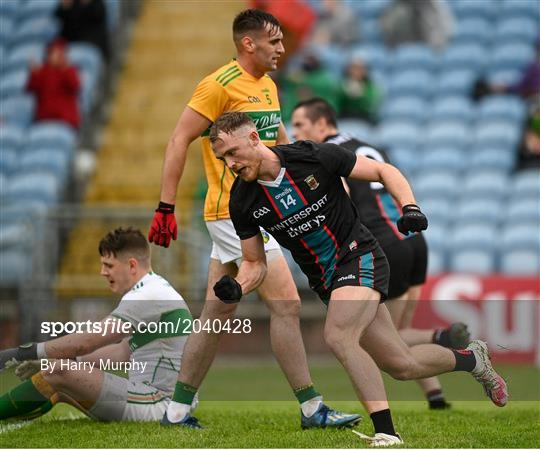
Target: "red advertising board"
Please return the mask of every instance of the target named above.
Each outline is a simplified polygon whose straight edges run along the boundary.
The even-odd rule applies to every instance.
[[[447,274],[429,278],[425,284],[417,310],[413,325],[419,328],[428,328],[445,326],[453,322],[460,321],[468,324],[473,338],[480,338],[486,340],[490,346],[494,360],[509,362],[524,362],[540,364],[540,278],[528,277],[509,277],[494,275],[485,277],[465,274]]]

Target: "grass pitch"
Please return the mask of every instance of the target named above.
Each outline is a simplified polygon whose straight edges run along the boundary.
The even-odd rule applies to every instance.
[[[58,405],[48,414],[33,422],[0,424],[0,447],[37,448],[216,448],[352,448],[365,447],[364,443],[350,430],[301,430],[298,406],[278,368],[273,363],[263,362],[259,364],[234,363],[216,364],[201,390],[201,403],[196,414],[206,428],[202,430],[187,430],[173,427],[165,428],[155,423],[99,423],[88,419],[76,410],[66,405]],[[453,404],[451,411],[429,411],[418,388],[414,384],[398,382],[385,378],[396,428],[405,440],[405,446],[411,448],[535,448],[540,442],[539,370],[529,367],[507,367],[500,368],[501,373],[509,379],[511,402],[504,408],[497,408],[484,398],[481,387],[466,374],[451,374],[441,378],[448,398]],[[330,406],[349,412],[361,411],[348,380],[342,369],[334,362],[311,364],[314,381]],[[372,435],[372,426],[368,416],[362,412],[364,419],[355,429]],[[18,381],[8,373],[0,379],[1,393]]]

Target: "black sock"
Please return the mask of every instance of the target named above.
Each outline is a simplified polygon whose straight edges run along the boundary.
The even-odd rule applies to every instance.
[[[441,389],[435,389],[430,391],[425,395],[428,401],[430,409],[444,409],[448,407],[448,403],[445,400],[444,395]]]
[[[434,333],[432,338],[432,342],[439,345],[446,347],[451,347],[450,337],[450,333],[448,329],[437,329]]]
[[[453,352],[456,359],[456,365],[453,371],[461,371],[472,372],[476,365],[476,359],[473,352],[469,350],[459,350],[449,349]]]
[[[375,433],[383,433],[396,436],[397,435],[394,428],[392,419],[390,409],[386,409],[369,414],[374,426]]]

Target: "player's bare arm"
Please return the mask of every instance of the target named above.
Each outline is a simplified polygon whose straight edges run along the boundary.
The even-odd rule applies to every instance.
[[[280,124],[278,130],[278,135],[276,143],[277,145],[288,144],[290,143],[289,137],[288,137],[286,128],[285,127],[282,121]]]
[[[103,360],[109,360],[113,362],[119,362],[130,361],[131,353],[129,346],[129,338],[124,338],[120,343],[111,344],[79,357],[78,360],[88,362],[93,362],[97,364]]]
[[[262,282],[266,274],[267,267],[263,241],[261,234],[259,233],[251,238],[241,241],[242,255],[242,262],[240,265],[236,280],[242,286],[242,292],[245,294],[257,288]]]
[[[170,138],[167,145],[162,172],[161,201],[170,204],[174,204],[176,199],[176,193],[178,184],[182,176],[186,160],[189,145],[207,129],[212,124],[207,118],[187,106],[182,113]]]
[[[412,190],[408,182],[401,172],[395,167],[389,164],[381,162],[365,157],[361,155],[357,155],[357,160],[349,176],[351,178],[366,181],[377,181],[382,183],[390,194],[398,201],[401,206],[416,203]]]

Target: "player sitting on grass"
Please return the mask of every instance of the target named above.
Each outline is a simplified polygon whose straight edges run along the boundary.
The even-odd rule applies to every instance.
[[[287,248],[308,278],[310,285],[328,307],[324,332],[326,342],[348,373],[359,399],[370,414],[375,430],[375,436],[371,437],[360,434],[372,446],[402,445],[403,441],[395,431],[382,378],[379,368],[399,380],[421,379],[453,371],[471,372],[497,406],[505,406],[508,398],[506,383],[491,365],[487,345],[481,341],[472,341],[465,350],[450,349],[434,344],[426,344],[409,347],[400,337],[383,302],[387,298],[389,275],[387,260],[377,241],[360,221],[356,209],[345,191],[341,177],[382,183],[399,204],[403,213],[397,225],[401,233],[418,232],[427,228],[427,219],[415,202],[415,198],[405,177],[393,166],[360,156],[334,144],[316,144],[310,141],[302,141],[270,148],[262,143],[252,120],[243,112],[231,112],[221,115],[211,127],[210,136],[214,154],[238,175],[231,189],[230,215],[241,242],[243,258],[236,277],[225,275],[214,286],[215,295],[225,303],[235,303],[261,283],[266,271],[265,253],[259,226],[271,233],[282,246]]]
[[[162,277],[152,272],[149,244],[139,230],[118,228],[104,237],[99,244],[101,259],[101,272],[113,292],[123,296],[116,309],[102,321],[94,324],[90,332],[75,333],[44,342],[0,351],[0,371],[6,367],[5,363],[27,361],[16,369],[17,375],[28,379],[0,397],[0,419],[31,419],[44,414],[60,401],[71,404],[92,418],[104,421],[159,421],[163,415],[172,395],[191,318],[189,310],[182,296]],[[130,367],[128,379],[106,372],[102,368],[119,367],[113,363],[123,362],[125,367]],[[145,333],[145,326],[153,324]],[[170,324],[181,325],[173,329]]]

